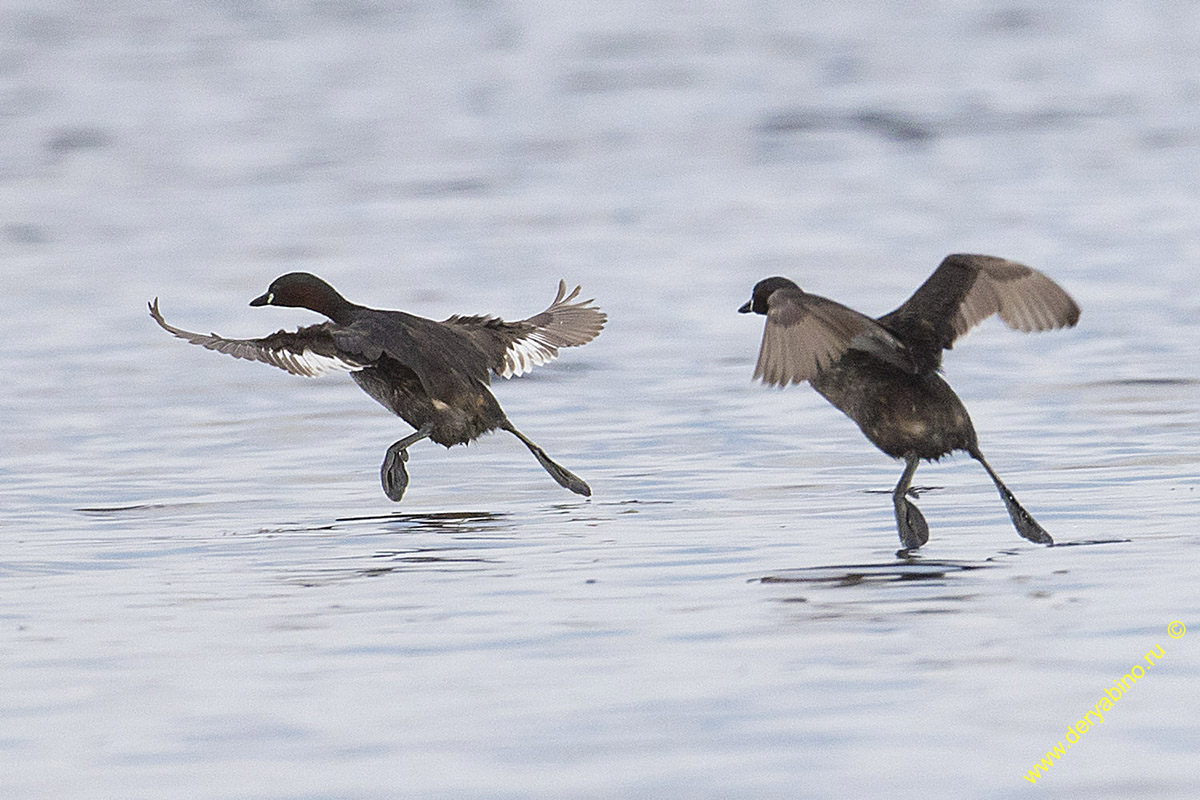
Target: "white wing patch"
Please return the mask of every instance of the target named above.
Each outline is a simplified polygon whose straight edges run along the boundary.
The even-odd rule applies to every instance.
[[[512,343],[504,353],[504,368],[499,374],[504,378],[520,376],[538,366],[545,364],[557,357],[558,349],[547,341],[540,330],[536,330],[528,335]]]
[[[361,370],[363,365],[347,361],[339,358],[322,355],[306,348],[302,353],[297,354],[286,350],[272,350],[273,360],[286,364],[285,369],[289,372],[307,377],[319,377],[333,372],[342,371],[351,372]]]

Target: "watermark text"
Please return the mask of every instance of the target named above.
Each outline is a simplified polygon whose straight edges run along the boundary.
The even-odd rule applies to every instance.
[[[1157,644],[1144,655],[1145,666],[1140,662],[1132,666],[1126,674],[1113,681],[1113,685],[1104,690],[1104,695],[1077,721],[1069,726],[1065,741],[1061,740],[1023,777],[1034,784],[1052,768],[1055,762],[1063,758],[1067,750],[1092,728],[1105,722],[1105,714],[1134,687],[1137,682],[1148,674],[1147,669],[1152,668],[1167,655],[1162,645]],[[1182,621],[1173,621],[1167,627],[1168,636],[1177,640],[1185,635],[1187,629]]]

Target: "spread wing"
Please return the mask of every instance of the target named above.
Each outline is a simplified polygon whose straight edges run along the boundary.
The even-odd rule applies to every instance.
[[[783,386],[811,379],[851,349],[867,352],[908,372],[917,372],[904,345],[892,334],[874,320],[834,301],[791,287],[777,289],[769,296],[767,318],[760,352],[754,375],[766,384]]]
[[[507,378],[520,375],[557,357],[559,348],[578,346],[588,343],[600,333],[607,319],[607,315],[592,305],[593,300],[573,302],[582,289],[578,286],[568,295],[565,282],[560,280],[556,298],[546,310],[528,319],[512,322],[489,316],[451,316],[444,323],[455,327],[487,355],[489,368],[498,375]]]
[[[348,352],[345,348],[350,343],[331,322],[301,328],[294,332],[280,331],[262,338],[252,339],[227,339],[214,334],[199,334],[180,329],[166,322],[160,312],[157,298],[149,306],[150,314],[160,327],[177,337],[194,344],[238,358],[266,363],[296,375],[314,377],[338,370],[351,371],[360,369],[375,360],[364,353]]]
[[[879,319],[882,324],[898,333],[922,359],[932,359],[935,367],[940,361],[940,350],[951,348],[955,340],[992,315],[996,314],[1010,327],[1024,332],[1041,331],[1074,326],[1079,319],[1080,309],[1073,299],[1056,283],[1040,272],[1022,264],[993,256],[970,254],[948,255],[926,282],[902,306]]]

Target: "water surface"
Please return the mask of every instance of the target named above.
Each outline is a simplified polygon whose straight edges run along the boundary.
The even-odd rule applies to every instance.
[[[1188,797],[1196,795],[1200,445],[1196,196],[1200,19],[1191,3],[926,4],[916,11],[885,3],[574,7],[558,3],[321,3],[286,12],[269,4],[120,3],[102,14],[63,3],[10,3],[0,10],[1,367],[8,379],[0,396],[0,795],[20,798],[897,797]],[[775,392],[750,383],[762,320],[735,314],[757,279],[777,273],[874,315],[893,309],[949,251],[993,252],[1039,266],[1069,288],[1085,311],[1077,330],[1024,337],[991,320],[947,354],[946,374],[970,409],[992,465],[1063,547],[1040,548],[1017,538],[985,473],[964,457],[922,467],[915,478],[933,538],[917,557],[901,560],[887,493],[901,472],[806,386]],[[314,321],[309,312],[246,307],[276,275],[299,268],[319,273],[355,301],[443,318],[453,313],[533,314],[550,301],[558,278],[581,283],[611,317],[599,340],[495,391],[514,423],[595,489],[590,502],[559,490],[512,437],[493,435],[465,448],[414,447],[409,495],[395,506],[379,490],[377,464],[406,429],[341,376],[313,382],[183,345],[153,326],[144,304],[157,295],[167,319],[190,329],[247,337]],[[1167,654],[1031,788],[1025,774],[1156,644]],[[1192,635],[1168,638],[1171,621],[1194,622]]]

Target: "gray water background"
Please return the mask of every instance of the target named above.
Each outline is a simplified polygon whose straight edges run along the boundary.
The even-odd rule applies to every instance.
[[[0,797],[17,798],[267,798],[1194,797],[1200,788],[1198,556],[1200,251],[1200,7],[1188,2],[929,3],[183,2],[50,3],[0,4],[0,761]],[[757,279],[776,273],[874,315],[892,309],[951,251],[994,252],[1041,268],[1069,289],[1085,311],[1078,329],[1023,337],[990,320],[947,355],[945,373],[972,411],[985,454],[1059,543],[1120,542],[1045,549],[1018,539],[982,469],[962,456],[917,471],[933,539],[914,561],[900,561],[888,494],[901,471],[806,386],[775,392],[750,382],[762,321],[734,313]],[[340,375],[314,382],[184,345],[152,325],[144,304],[157,295],[170,322],[247,337],[317,321],[310,312],[246,307],[277,274],[313,270],[356,301],[441,318],[456,313],[534,314],[550,300],[558,278],[581,284],[611,316],[600,339],[494,391],[516,424],[595,489],[589,502],[558,489],[511,436],[493,435],[465,448],[414,447],[409,495],[396,507],[378,489],[383,449],[408,430]],[[1036,783],[1023,777],[1156,644],[1167,654]],[[1171,620],[1194,624],[1184,639],[1166,636]]]

